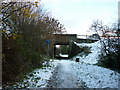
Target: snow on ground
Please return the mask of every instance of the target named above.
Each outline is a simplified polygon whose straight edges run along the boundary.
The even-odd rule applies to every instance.
[[[26,78],[22,81],[21,82],[16,84],[15,86],[14,84],[14,88],[25,88],[23,87],[32,88],[41,87],[42,88],[46,87],[47,83],[47,82],[52,75],[52,73],[56,66],[59,64],[58,61],[53,62],[53,60],[48,61],[50,62],[46,61],[43,63],[44,67],[40,69],[37,69],[27,75],[27,78]]]
[[[77,42],[77,45],[82,46],[80,45],[85,46],[85,45],[93,47],[91,49],[92,53],[91,53],[85,57],[75,56],[81,58],[80,59],[80,62],[75,62],[75,57],[73,59],[65,60],[55,60],[45,61],[44,65],[48,66],[41,69],[37,69],[32,72],[26,77],[29,77],[22,82],[23,83],[18,83],[18,86],[16,87],[26,87],[30,88],[41,87],[49,87],[66,88],[81,88],[85,87],[90,88],[118,88],[118,83],[118,78],[120,79],[118,76],[120,76],[120,74],[116,72],[109,69],[103,68],[104,67],[100,67],[93,65],[93,64],[97,63],[98,59],[98,54],[100,50],[99,48],[99,46],[100,48],[99,41],[91,44],[78,44]]]
[[[74,42],[79,46],[86,46],[91,47],[91,53],[89,55],[85,56],[85,55],[81,57],[82,56],[77,56],[74,58],[79,57],[81,61],[82,62],[92,64],[96,64],[98,62],[100,53],[101,53],[101,48],[100,41],[98,41],[94,43],[78,43]]]
[[[53,86],[54,87],[58,87],[61,88],[59,87],[66,88],[76,88],[74,87],[78,88],[82,87],[95,88],[118,88],[118,77],[119,73],[112,71],[108,69],[92,65],[84,63],[78,62],[80,63],[78,63],[74,61],[66,60],[63,60],[59,61],[59,65],[62,67],[59,67],[59,72],[57,72],[58,74],[57,73],[58,80],[55,81],[58,81],[56,86]],[[53,78],[52,80],[54,80]]]
[[[89,88],[108,88],[106,87],[111,88],[118,88],[118,76],[119,74],[115,72],[108,69],[107,69],[100,67],[92,65],[81,63],[74,63],[72,64],[73,68],[73,72],[74,70],[76,74],[77,73],[76,77],[77,75],[77,79],[78,78],[85,82],[85,86],[87,86]]]
[[[19,88],[22,87],[26,87],[30,88],[41,87],[41,88],[45,87],[49,87],[66,88],[79,88],[83,87],[92,88],[118,88],[118,75],[120,75],[119,73],[115,72],[105,68],[99,67],[97,66],[79,62],[79,63],[74,61],[68,60],[55,60],[50,63],[52,66],[48,68],[40,69],[36,70],[33,72],[33,76],[28,76],[29,78],[23,81],[21,85],[19,83]],[[54,78],[51,78],[52,77]]]

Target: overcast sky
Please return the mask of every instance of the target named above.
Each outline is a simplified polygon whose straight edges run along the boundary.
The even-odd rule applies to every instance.
[[[92,21],[97,19],[101,20],[106,24],[110,24],[116,20],[117,20],[118,14],[118,1],[120,0],[41,0],[44,6],[44,8],[51,12],[52,16],[53,17],[59,20],[65,27],[68,33],[72,34],[76,34],[83,35],[90,34],[92,33],[88,32],[90,26],[92,22]]]

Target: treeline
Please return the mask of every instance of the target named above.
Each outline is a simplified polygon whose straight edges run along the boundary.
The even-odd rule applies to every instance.
[[[33,3],[29,2],[8,2],[6,3],[2,3],[2,29],[1,27],[2,33],[2,72],[3,86],[13,84],[25,76],[23,75],[29,72],[35,68],[40,67],[45,59],[46,54],[47,50],[46,40],[51,40],[50,50],[53,54],[53,49],[52,45],[54,40],[53,34],[65,33],[66,32],[64,26],[57,20],[51,17],[48,12],[41,7],[38,1]],[[52,54],[49,55],[51,55],[52,58]]]
[[[90,28],[90,29],[95,31],[97,35],[98,33],[98,35],[103,37],[100,38],[101,46],[101,52],[100,59],[98,63],[98,65],[108,68],[113,69],[111,70],[115,70],[119,72],[120,72],[120,30],[119,28],[120,22],[114,23],[113,22],[112,26],[110,26],[104,25],[102,21],[101,21],[98,20],[94,21]]]

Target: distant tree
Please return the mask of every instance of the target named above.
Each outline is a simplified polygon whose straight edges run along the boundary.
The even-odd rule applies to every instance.
[[[107,25],[103,25],[102,21],[96,20],[97,21],[93,21],[93,23],[90,28],[90,29],[94,31],[101,36],[103,37],[100,38],[101,46],[101,53],[102,51],[101,57],[101,61],[100,61],[104,66],[109,68],[111,69],[120,70],[120,66],[119,62],[120,54],[119,52],[120,48],[120,42],[119,35],[118,24],[114,24],[114,27],[110,26],[112,27],[108,27]],[[108,34],[109,32],[115,35],[116,38],[111,38],[111,35]]]

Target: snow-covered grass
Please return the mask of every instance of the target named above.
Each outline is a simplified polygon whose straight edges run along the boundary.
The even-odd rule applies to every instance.
[[[118,78],[119,78],[118,75],[120,75],[119,73],[115,72],[105,68],[100,67],[93,65],[87,64],[83,62],[84,63],[79,62],[79,63],[74,61],[66,60],[61,60],[60,62],[59,60],[59,65],[60,63],[62,67],[59,69],[61,69],[59,73],[59,76],[57,77],[62,78],[64,77],[66,83],[62,82],[64,85],[63,87],[68,86],[70,81],[71,84],[72,82],[75,83],[75,82],[78,83],[84,82],[86,87],[91,88],[118,88],[118,81],[119,83]],[[70,80],[66,79],[69,77],[70,74],[72,79]],[[63,71],[66,72],[66,75],[63,76]],[[77,86],[76,84],[76,88],[80,87],[79,85]],[[74,84],[72,85],[74,89]],[[75,80],[77,81],[74,81]]]
[[[75,43],[79,46],[86,46],[91,47],[91,53],[90,54],[86,56],[87,55],[79,56],[79,55],[74,57],[74,58],[79,57],[81,62],[92,64],[96,64],[98,62],[100,53],[101,53],[101,48],[100,41],[98,41],[94,43]]]
[[[62,80],[59,80],[60,79],[64,78],[64,82],[60,82],[64,84],[60,85],[59,84],[59,88],[61,85],[61,87],[65,87],[71,84],[71,89],[72,87],[74,88],[76,87],[77,88],[81,86],[82,86],[81,82],[84,82],[86,87],[91,88],[118,88],[118,77],[119,79],[118,75],[120,75],[119,73],[112,71],[108,69],[92,65],[84,63],[83,61],[83,63],[79,62],[79,63],[74,61],[68,60],[55,60],[50,63],[50,65],[51,67],[44,68],[42,69],[38,69],[32,72],[33,76],[29,76],[28,74],[28,79],[24,80],[21,84],[20,83],[18,88],[24,87],[31,88],[41,87],[42,88],[47,87],[48,80],[50,80],[50,78],[53,74],[54,70],[56,67],[56,66],[60,65],[61,67],[59,68],[59,72],[57,73],[59,73],[57,77],[59,77],[59,79],[57,80],[60,81]],[[74,84],[76,83],[80,83],[81,84],[80,85],[78,85]]]
[[[93,65],[94,64],[96,64],[99,59],[100,49],[100,43],[99,41],[94,43],[89,44],[85,43],[82,44],[76,43],[78,46],[87,46],[91,47],[91,52],[89,55],[81,57],[82,56],[77,56],[72,59],[66,60],[55,60],[45,61],[44,64],[45,67],[41,69],[37,69],[32,72],[27,76],[28,78],[24,80],[23,81],[22,83],[18,83],[18,86],[15,87],[19,88],[23,87],[32,88],[39,87],[44,88],[42,87],[47,87],[49,81],[55,79],[50,77],[57,77],[56,82],[60,82],[59,83],[56,87],[67,88],[77,88],[87,86],[85,87],[92,88],[118,88],[118,84],[120,81],[118,81],[120,78],[119,79],[120,74],[116,72],[109,69],[108,69],[101,67]],[[80,62],[75,62],[75,58],[77,57],[80,58]],[[53,83],[49,83],[51,84],[55,84],[55,82]],[[55,72],[56,71],[58,72]],[[55,74],[56,73],[58,74]],[[56,75],[58,76],[55,76]]]
[[[76,75],[77,77],[78,78],[83,81],[84,81],[86,86],[89,88],[118,88],[118,77],[119,73],[117,73],[108,69],[92,65],[81,63],[74,63],[72,64],[73,72],[78,74]]]
[[[58,63],[57,59],[55,62],[52,60],[48,61],[46,61],[43,63],[44,67],[40,69],[39,68],[30,73],[26,76],[28,78],[26,78],[22,81],[21,82],[16,84],[16,85],[13,86],[16,88],[27,88],[25,87],[30,88],[35,88],[39,87],[43,88],[46,87],[47,83],[47,82],[52,75],[52,73],[55,68],[58,64]]]

